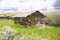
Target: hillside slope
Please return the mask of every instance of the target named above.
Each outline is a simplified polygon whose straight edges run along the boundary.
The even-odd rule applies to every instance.
[[[49,12],[45,13],[46,16],[50,21],[52,25],[60,25],[60,11],[55,11],[57,12]]]

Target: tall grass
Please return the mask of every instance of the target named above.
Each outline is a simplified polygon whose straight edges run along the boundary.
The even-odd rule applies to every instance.
[[[14,37],[14,40],[60,40],[60,27],[54,28],[56,27],[46,25],[46,28],[42,28],[34,26],[29,27],[31,28],[26,28],[22,25],[16,24],[18,25],[15,25],[13,20],[4,20],[0,19],[0,28],[5,27],[3,26],[8,26],[12,28],[13,29],[17,30],[20,34],[20,35]]]

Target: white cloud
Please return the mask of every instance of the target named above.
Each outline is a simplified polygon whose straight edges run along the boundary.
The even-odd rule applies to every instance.
[[[16,8],[20,10],[20,11],[31,10],[32,9],[39,10],[43,8],[47,8],[47,10],[51,10],[49,9],[53,8],[53,5],[56,0],[45,0],[47,1],[43,0],[3,0],[0,4],[0,8]]]
[[[55,4],[56,0],[47,0],[46,2],[47,10],[49,11],[53,9],[55,7],[53,5]]]
[[[23,7],[22,8],[29,9],[33,9],[38,10],[43,8],[46,7],[45,2],[46,1],[38,0],[31,0],[27,2],[24,2],[21,6]],[[18,7],[20,8],[22,7],[20,7]]]
[[[19,5],[19,1],[15,0],[3,0],[0,5],[0,7],[4,8],[8,8],[13,7],[11,8],[15,7],[18,7]]]

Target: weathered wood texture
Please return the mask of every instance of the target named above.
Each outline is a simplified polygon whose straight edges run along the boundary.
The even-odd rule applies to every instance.
[[[25,26],[29,26],[36,25],[39,21],[40,24],[44,24],[44,18],[45,16],[41,13],[38,11],[33,12],[30,16],[29,14],[27,17],[15,17],[14,20],[15,24],[21,24]]]

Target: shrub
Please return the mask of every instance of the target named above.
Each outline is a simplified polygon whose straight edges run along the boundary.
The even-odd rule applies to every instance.
[[[60,12],[52,12],[48,13],[45,14],[49,19],[52,25],[59,26],[60,24]]]
[[[4,28],[0,29],[0,40],[13,40],[14,37],[14,35],[15,37],[18,32],[16,30],[12,29],[9,27],[2,27]]]

